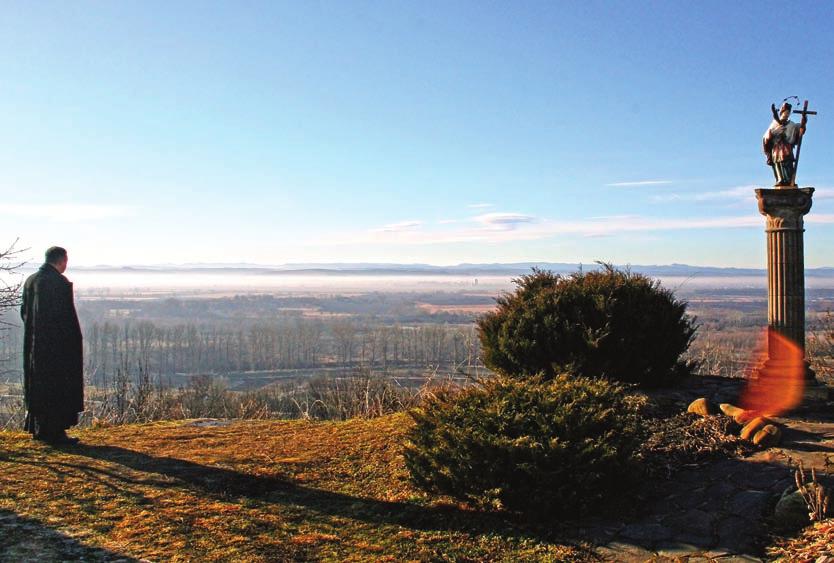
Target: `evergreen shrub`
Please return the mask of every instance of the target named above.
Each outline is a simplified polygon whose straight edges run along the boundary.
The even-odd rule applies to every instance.
[[[696,330],[695,321],[686,314],[686,302],[676,299],[672,292],[646,276],[603,265],[603,269],[562,276],[540,270],[516,280],[516,290],[499,298],[497,309],[478,318],[478,330],[486,366],[501,374],[514,377],[526,377],[541,373],[546,379],[564,371],[595,378],[600,377],[652,387],[672,384],[682,376],[691,373],[693,366],[681,358],[690,345]]]
[[[451,496],[474,504],[551,517],[577,517],[595,510],[601,500],[622,490],[632,474],[632,458],[642,436],[639,415],[639,402],[627,394],[622,384],[563,374],[546,381],[537,378],[519,379],[497,377],[458,392],[442,391],[426,400],[422,406],[412,411],[415,424],[409,431],[405,451],[406,464],[415,483],[426,490]]]

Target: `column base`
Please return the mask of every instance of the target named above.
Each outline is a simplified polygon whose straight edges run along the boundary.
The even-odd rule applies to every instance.
[[[808,361],[803,359],[783,358],[768,358],[757,367],[754,372],[756,374],[753,379],[759,379],[763,377],[770,378],[776,381],[803,381],[808,385],[817,383],[816,375]]]
[[[809,404],[827,401],[831,393],[831,389],[817,380],[814,372],[806,360],[780,359],[767,359],[756,369],[748,387],[748,396],[754,399],[757,409],[774,415],[791,412],[798,408]]]

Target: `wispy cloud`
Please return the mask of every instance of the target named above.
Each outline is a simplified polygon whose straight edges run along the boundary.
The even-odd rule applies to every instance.
[[[834,224],[834,214],[811,214],[805,217],[805,222],[813,224]]]
[[[398,223],[397,228],[386,227],[360,233],[347,233],[313,243],[326,245],[363,244],[426,245],[479,242],[490,243],[537,240],[560,236],[591,237],[615,236],[625,234],[645,234],[685,230],[702,231],[743,228],[764,228],[764,219],[753,212],[745,214],[713,217],[686,217],[676,218],[633,216],[614,216],[572,220],[552,220],[515,213],[496,213],[477,216],[452,227],[427,226],[417,221]],[[834,224],[834,214],[818,214],[810,214],[807,219],[808,224]]]
[[[423,221],[412,220],[408,221],[403,221],[386,225],[374,230],[374,232],[398,232],[413,231],[419,229],[423,225]]]
[[[755,200],[755,185],[746,185],[720,190],[693,192],[656,194],[650,197],[649,201],[656,203],[663,203],[679,201],[684,202],[734,201],[734,202],[751,200]]]
[[[479,223],[485,227],[492,230],[512,230],[523,224],[528,224],[536,222],[536,218],[532,216],[518,213],[490,213],[473,217],[473,221]]]
[[[119,217],[130,215],[135,211],[132,207],[117,205],[82,204],[69,203],[65,204],[0,204],[0,215],[53,220],[54,221],[86,221]]]
[[[612,187],[632,187],[647,186],[666,185],[674,183],[672,180],[642,180],[640,181],[628,181],[611,183],[605,184],[605,186]]]
[[[473,209],[484,209],[494,207],[494,204],[490,203],[473,203],[475,204],[471,204],[467,205],[468,208]]]
[[[655,203],[686,202],[710,202],[734,204],[746,204],[756,202],[755,189],[764,187],[760,185],[750,184],[720,190],[664,193],[650,196],[649,201]],[[821,187],[816,189],[813,197],[815,201],[834,199],[834,188],[828,187]]]
[[[834,199],[834,188],[830,187],[817,187],[813,196],[814,200],[823,200]]]

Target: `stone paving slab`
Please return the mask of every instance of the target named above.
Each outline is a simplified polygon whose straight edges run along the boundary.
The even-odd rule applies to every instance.
[[[807,408],[795,417],[776,419],[785,430],[781,447],[761,451],[742,459],[724,459],[696,468],[683,470],[668,480],[655,481],[643,494],[642,506],[628,522],[598,521],[585,532],[598,546],[598,554],[604,561],[669,561],[738,563],[760,561],[767,531],[766,524],[781,493],[794,483],[793,473],[800,460],[806,469],[814,468],[823,479],[834,474],[834,419],[827,411]],[[695,398],[705,397],[715,402],[734,402],[743,388],[745,381],[716,378],[695,378],[682,388],[661,394],[660,401],[685,407]]]

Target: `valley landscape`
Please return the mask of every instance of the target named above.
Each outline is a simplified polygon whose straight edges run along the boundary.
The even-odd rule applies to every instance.
[[[310,410],[295,405],[316,402],[308,395],[309,384],[319,385],[370,377],[393,394],[411,395],[428,381],[440,380],[465,383],[491,374],[483,364],[474,320],[495,307],[495,298],[513,289],[513,280],[539,266],[565,275],[598,267],[569,264],[505,264],[441,267],[398,265],[322,265],[298,267],[214,266],[83,268],[70,273],[76,287],[77,307],[85,336],[85,373],[92,395],[106,396],[106,401],[129,402],[127,396],[143,386],[169,391],[210,382],[238,396],[269,395],[269,409],[257,408],[257,417],[309,417]],[[679,266],[634,266],[633,271],[652,276],[688,303],[688,311],[700,325],[688,355],[699,362],[699,373],[742,378],[756,357],[768,319],[765,271]],[[830,310],[834,309],[834,269],[808,271],[809,347],[820,377],[828,378],[832,359]],[[20,422],[22,393],[20,322],[15,312],[8,312],[5,338],[0,341],[3,393],[2,425],[12,428]],[[90,411],[87,420],[117,416],[113,408],[101,406],[100,412]],[[194,414],[219,417],[229,413],[207,409]],[[342,412],[318,413],[316,417],[345,417]]]

